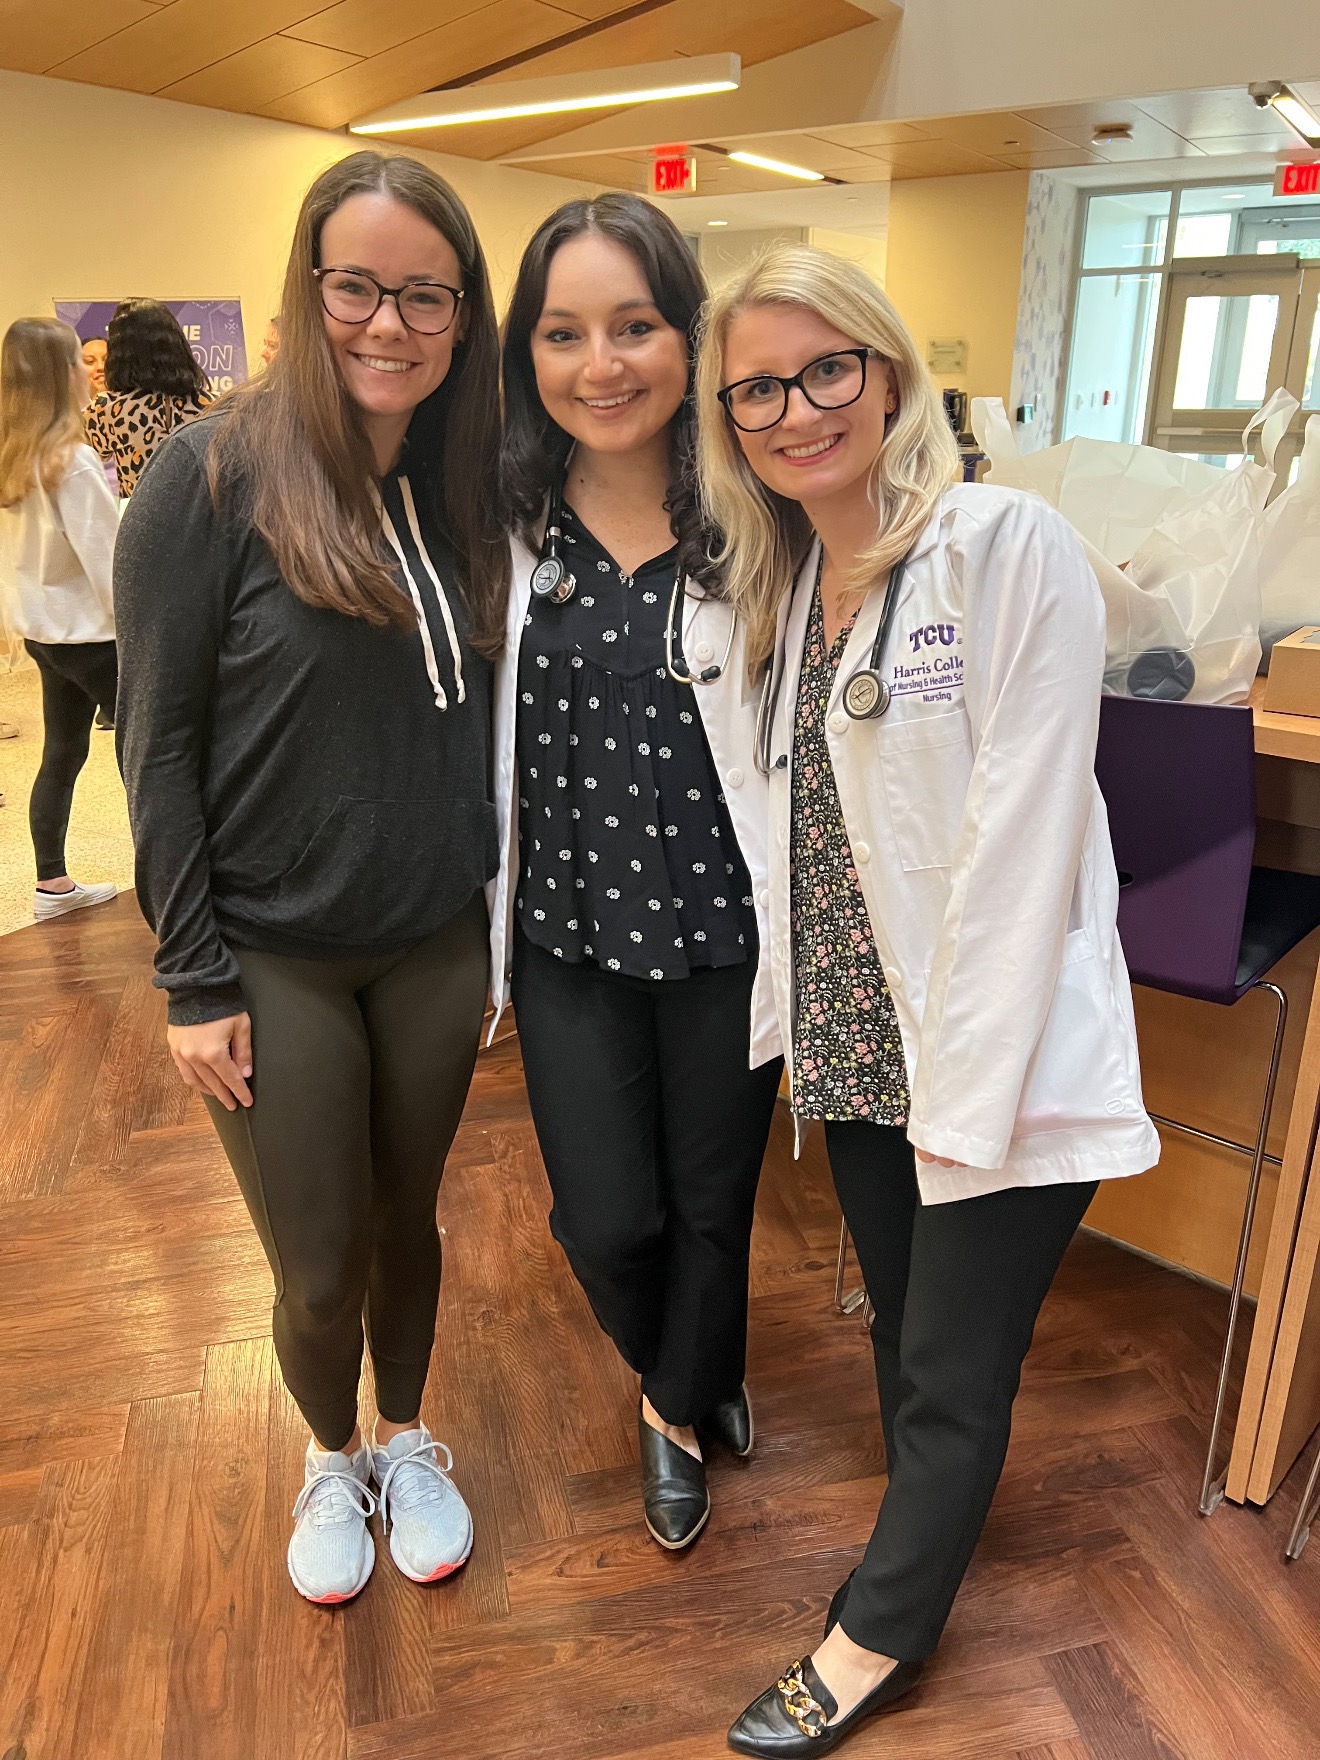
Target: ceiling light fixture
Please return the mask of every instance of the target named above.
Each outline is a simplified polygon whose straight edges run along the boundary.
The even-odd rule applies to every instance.
[[[740,164],[808,182],[822,182],[826,179],[823,173],[749,152],[739,151],[730,151],[727,157]]]
[[[1274,81],[1248,86],[1248,93],[1260,108],[1272,107],[1311,147],[1320,147],[1320,117],[1314,108],[1281,82]]]
[[[1091,144],[1098,147],[1118,143],[1131,143],[1133,136],[1133,126],[1129,121],[1097,125],[1093,131]]]
[[[726,219],[711,219],[707,221],[707,226],[717,228],[727,227],[729,223]]]
[[[374,112],[348,125],[350,134],[376,136],[493,121],[631,106],[636,104],[728,92],[740,87],[741,63],[737,54],[717,54],[603,70],[567,79],[561,76],[428,92]]]

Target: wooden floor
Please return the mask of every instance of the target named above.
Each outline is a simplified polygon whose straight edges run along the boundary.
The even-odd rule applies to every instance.
[[[149,941],[130,897],[100,911],[0,939],[0,1760],[694,1760],[723,1753],[726,1723],[780,1666],[812,1646],[829,1595],[858,1555],[885,1481],[866,1335],[830,1309],[837,1215],[817,1147],[795,1167],[785,1120],[778,1120],[755,1234],[750,1374],[760,1436],[755,1461],[712,1468],[713,1520],[690,1555],[672,1558],[646,1539],[637,1514],[633,1386],[600,1336],[546,1229],[547,1194],[511,1044],[484,1055],[440,1201],[449,1255],[427,1418],[456,1453],[456,1478],[476,1513],[477,1549],[461,1577],[430,1589],[406,1583],[383,1555],[362,1598],[334,1613],[301,1602],[283,1560],[304,1436],[272,1367],[267,1270],[200,1106],[186,1099],[163,1055],[161,999],[149,986]],[[1293,1568],[1280,1561],[1300,1475],[1263,1514],[1229,1507],[1203,1522],[1192,1499],[1224,1298],[1090,1237],[1071,1250],[1029,1358],[1006,1477],[938,1659],[909,1705],[849,1744],[855,1760],[1311,1760],[1320,1750],[1320,1542]]]

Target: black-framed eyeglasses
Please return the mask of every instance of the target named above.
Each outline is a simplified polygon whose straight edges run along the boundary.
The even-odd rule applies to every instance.
[[[741,380],[720,389],[716,395],[737,428],[748,433],[770,429],[785,418],[791,391],[796,386],[815,409],[827,410],[845,407],[859,400],[865,388],[867,363],[870,358],[883,358],[878,350],[867,346],[828,353],[808,362],[796,375],[788,378],[767,374]]]
[[[365,272],[337,267],[323,267],[312,271],[318,282],[323,309],[333,318],[346,324],[363,324],[372,319],[387,296],[393,299],[401,320],[406,327],[419,334],[438,335],[447,331],[453,323],[464,291],[437,281],[415,281],[398,288],[387,287]]]

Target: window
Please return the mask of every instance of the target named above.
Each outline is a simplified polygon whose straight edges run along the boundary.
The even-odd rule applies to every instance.
[[[1251,182],[1111,191],[1087,197],[1061,440],[1080,435],[1133,442],[1143,440],[1158,312],[1166,274],[1193,258],[1292,254],[1320,259],[1320,204],[1274,197],[1269,182]],[[1276,312],[1269,295],[1236,300],[1199,299],[1188,313],[1178,365],[1178,404],[1253,409],[1264,395]],[[1307,403],[1316,390],[1316,356],[1320,349],[1319,316],[1308,371]]]

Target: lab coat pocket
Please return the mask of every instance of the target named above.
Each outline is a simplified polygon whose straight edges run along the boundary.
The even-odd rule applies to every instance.
[[[917,715],[905,720],[881,723],[877,731],[877,749],[896,845],[904,871],[950,867],[963,815],[971,763],[970,743],[965,713],[957,711],[932,716]]]
[[[1065,936],[1063,958],[1049,1013],[1027,1070],[1013,1135],[1015,1140],[1055,1131],[1099,1126],[1139,1112],[1139,1104],[1132,1092],[1121,1048],[1121,1035],[1106,976],[1085,927]]]

